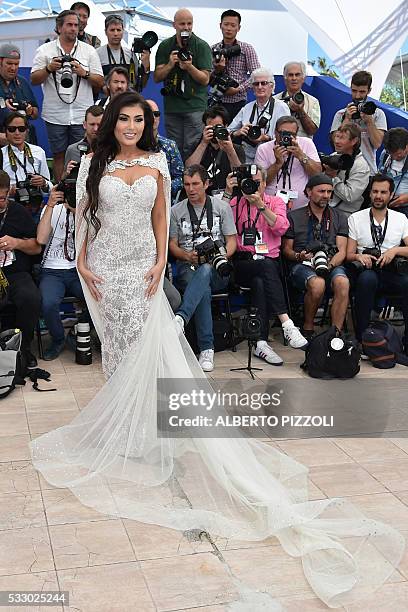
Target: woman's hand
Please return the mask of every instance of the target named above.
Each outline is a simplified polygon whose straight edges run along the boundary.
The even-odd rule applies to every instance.
[[[148,285],[145,292],[146,297],[151,298],[154,296],[157,291],[160,280],[165,264],[163,263],[157,263],[145,274],[144,278]]]
[[[97,276],[87,268],[81,266],[78,270],[79,274],[81,275],[85,282],[92,296],[96,301],[100,300],[102,296],[100,292],[97,287],[97,284],[103,283],[103,279]]]

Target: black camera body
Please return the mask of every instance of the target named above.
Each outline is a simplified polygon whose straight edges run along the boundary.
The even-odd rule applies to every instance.
[[[303,103],[305,98],[303,92],[299,91],[291,96],[287,95],[283,100],[284,102],[289,103],[291,99],[295,103],[299,105]]]
[[[223,125],[222,124],[218,124],[213,126],[212,125],[213,134],[212,141],[216,143],[218,139],[219,140],[226,141],[229,139],[229,132],[227,128]]]
[[[290,132],[285,130],[281,130],[279,133],[280,138],[279,142],[279,146],[285,147],[286,148],[293,145],[293,134]]]
[[[219,63],[223,57],[227,59],[241,55],[241,46],[237,44],[227,48],[223,47],[218,49],[213,49],[213,58],[216,63]]]
[[[338,171],[344,170],[346,171],[351,169],[355,161],[354,156],[347,154],[342,154],[336,153],[329,155],[320,152],[318,153],[321,163],[328,166],[332,169]]]
[[[238,87],[239,83],[234,79],[224,74],[221,75],[213,74],[210,78],[209,84],[211,88],[209,92],[208,101],[208,106],[211,107],[220,104],[222,98],[227,90],[232,87]]]
[[[395,256],[392,262],[396,273],[403,275],[404,275],[408,274],[408,258],[401,256]]]
[[[177,56],[180,61],[186,61],[191,60],[192,56],[191,52],[187,49],[191,34],[191,32],[187,31],[183,31],[180,33],[181,45],[177,50]]]
[[[232,169],[232,176],[236,178],[238,183],[238,188],[243,194],[247,195],[251,195],[257,192],[260,185],[260,181],[252,179],[257,173],[257,166],[254,164],[245,164],[238,167]]]
[[[261,328],[262,324],[261,320],[258,315],[258,309],[255,307],[251,307],[249,313],[241,316],[238,321],[238,333],[240,337],[249,341],[254,342],[258,341],[261,336]]]
[[[26,178],[22,181],[16,181],[16,189],[14,197],[15,201],[23,205],[27,205],[29,204],[36,208],[42,205],[43,197],[40,189],[31,185],[30,181],[33,175],[34,174],[27,174]]]
[[[61,65],[62,72],[61,77],[61,86],[65,88],[71,88],[73,85],[73,74],[71,62],[75,59],[69,54],[65,54],[57,58]]]
[[[372,101],[366,101],[368,100],[360,102],[355,102],[353,101],[357,108],[357,112],[353,113],[351,118],[354,120],[357,120],[361,118],[361,113],[363,113],[369,115],[373,115],[377,109],[377,105]]]
[[[144,51],[148,51],[156,45],[158,41],[158,35],[153,31],[148,31],[141,37],[135,37],[132,44],[132,49],[135,54],[140,54]]]
[[[305,248],[306,252],[314,254],[311,261],[313,267],[317,275],[326,279],[330,272],[329,263],[330,258],[334,256],[338,252],[338,248],[335,246],[326,244],[317,240],[309,242]]]
[[[232,267],[226,256],[226,250],[223,244],[220,240],[213,240],[210,236],[207,239],[200,243],[195,245],[195,250],[197,253],[199,264],[208,263],[213,266],[213,267],[221,277],[228,277],[232,270]]]
[[[18,102],[18,101],[10,99],[9,102],[10,104],[13,108],[15,112],[18,112],[25,115],[26,113],[27,106],[29,105],[29,102],[25,101]]]
[[[59,182],[57,186],[57,190],[63,192],[65,200],[71,208],[76,208],[76,184],[79,172],[80,162],[74,162],[76,164],[67,177]],[[89,152],[90,148],[88,142],[79,142],[77,146],[81,157]]]

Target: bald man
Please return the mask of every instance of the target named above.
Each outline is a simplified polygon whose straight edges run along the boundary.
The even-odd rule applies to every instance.
[[[190,11],[184,8],[178,10],[175,14],[173,24],[176,34],[160,43],[156,56],[156,67],[154,73],[155,82],[164,82],[161,92],[164,97],[164,103],[165,125],[167,136],[175,141],[184,161],[190,151],[191,143],[196,141],[200,138],[202,130],[202,114],[207,107],[207,88],[212,68],[212,54],[209,45],[193,33],[193,17]]]

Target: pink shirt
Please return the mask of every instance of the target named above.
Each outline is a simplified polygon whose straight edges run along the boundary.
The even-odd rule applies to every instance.
[[[280,171],[272,182],[267,184],[266,193],[270,195],[276,195],[277,190],[283,189],[287,191],[290,189],[298,192],[298,198],[293,201],[292,209],[300,208],[306,205],[308,200],[304,193],[305,186],[309,177],[300,161],[296,158],[293,158],[293,163],[290,174],[290,186],[287,177],[285,187],[283,184],[283,177],[280,176]],[[275,140],[259,145],[257,149],[254,163],[267,170],[276,160],[274,152]],[[319,162],[319,158],[317,150],[313,142],[310,138],[298,136],[297,141],[304,154],[313,160]],[[279,176],[279,182],[276,181]]]
[[[261,211],[256,224],[256,229],[262,233],[262,241],[268,245],[268,256],[272,258],[278,257],[281,243],[281,238],[285,233],[289,226],[286,211],[286,205],[281,198],[264,194],[264,206],[272,211],[278,216],[272,228],[268,223]],[[240,199],[238,207],[238,224],[236,220],[237,216],[236,208],[237,202],[236,196],[230,202],[238,233],[237,238],[237,250],[255,253],[255,246],[242,246],[242,224],[247,222],[248,216],[247,200],[243,197]],[[251,221],[255,221],[258,211],[257,206],[253,205],[250,208],[250,215]]]

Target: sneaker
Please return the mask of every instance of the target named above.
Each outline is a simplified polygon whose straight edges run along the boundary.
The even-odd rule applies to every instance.
[[[266,341],[258,341],[256,348],[255,347],[254,355],[272,365],[281,366],[283,362],[282,358],[269,346]]]
[[[208,350],[201,351],[199,355],[199,364],[204,372],[211,372],[214,368],[214,350],[212,349],[206,349]]]
[[[184,334],[185,332],[185,323],[184,319],[180,315],[176,314],[174,319],[176,326],[176,330],[177,328],[178,335]]]
[[[291,320],[289,325],[282,325],[283,332],[285,340],[287,341],[292,348],[297,349],[304,349],[308,344],[308,340],[303,336],[298,327],[295,326]]]
[[[63,350],[65,345],[65,339],[59,342],[52,341],[52,342],[49,348],[45,351],[43,359],[47,361],[50,361],[56,359],[60,354]]]

